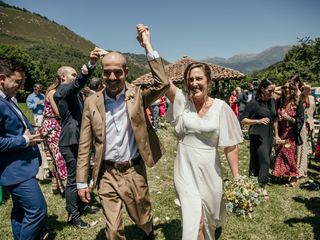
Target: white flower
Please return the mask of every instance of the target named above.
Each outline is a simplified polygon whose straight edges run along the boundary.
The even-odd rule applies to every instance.
[[[134,99],[135,95],[135,93],[134,89],[129,89],[131,90],[127,90],[125,94],[125,101],[128,101]]]

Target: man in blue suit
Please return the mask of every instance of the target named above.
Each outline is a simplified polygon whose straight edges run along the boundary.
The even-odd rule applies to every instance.
[[[47,205],[38,183],[35,178],[41,161],[39,150],[36,144],[43,141],[40,134],[35,134],[32,126],[18,106],[11,100],[23,86],[25,81],[24,69],[22,65],[13,60],[5,58],[0,58],[0,185],[5,187],[11,194],[13,204],[11,222],[12,220],[12,229],[14,240],[34,240],[43,239],[43,233],[47,211]]]

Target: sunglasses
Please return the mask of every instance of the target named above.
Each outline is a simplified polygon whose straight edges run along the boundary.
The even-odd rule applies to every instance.
[[[287,89],[291,89],[291,87],[286,86],[282,86],[281,89],[286,90]]]

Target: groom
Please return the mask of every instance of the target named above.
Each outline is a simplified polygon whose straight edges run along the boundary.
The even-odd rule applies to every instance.
[[[145,165],[151,167],[162,157],[162,150],[157,136],[148,119],[145,110],[148,106],[162,95],[170,87],[165,73],[163,62],[156,51],[152,48],[149,29],[141,24],[137,25],[139,43],[145,48],[154,79],[154,83],[148,88],[127,83],[126,79],[128,72],[125,56],[117,52],[110,52],[102,58],[103,78],[105,85],[105,90],[87,98],[84,108],[82,120],[77,167],[77,181],[78,193],[82,201],[90,202],[90,194],[87,185],[91,145],[93,141],[95,152],[95,163],[93,171],[94,186],[98,186],[98,192],[105,216],[107,240],[125,239],[122,215],[123,204],[134,222],[144,231],[144,240],[154,239],[151,206]]]

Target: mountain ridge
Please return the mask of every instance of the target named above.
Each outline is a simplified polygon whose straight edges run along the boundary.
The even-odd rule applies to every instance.
[[[203,60],[203,61],[231,68],[247,74],[249,74],[255,71],[263,69],[271,65],[283,60],[287,52],[291,49],[292,45],[276,45],[266,49],[259,53],[245,53],[237,54],[229,58],[217,57],[207,58]]]

